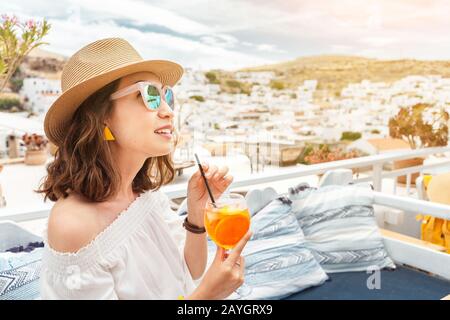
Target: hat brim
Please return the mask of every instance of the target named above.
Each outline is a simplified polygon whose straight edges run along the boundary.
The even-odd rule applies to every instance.
[[[183,75],[183,69],[179,64],[165,60],[144,60],[137,62],[127,64],[86,80],[74,86],[63,93],[57,99],[51,106],[46,114],[44,122],[44,130],[48,139],[57,146],[61,145],[64,140],[64,132],[71,120],[73,115],[82,102],[95,92],[113,81],[130,74],[146,71],[155,74],[160,80],[162,84],[168,85],[173,87]]]

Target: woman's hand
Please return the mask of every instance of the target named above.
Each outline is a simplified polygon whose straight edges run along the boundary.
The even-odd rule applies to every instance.
[[[216,255],[210,267],[199,285],[193,293],[187,299],[212,299],[216,300],[226,298],[242,285],[244,282],[245,260],[241,255],[243,249],[252,235],[250,229],[239,242],[229,255],[227,257],[224,249],[218,246],[217,247]]]
[[[209,195],[202,176],[199,168],[191,177],[188,183],[187,198],[188,221],[200,227],[204,226],[203,216],[204,218],[204,210],[209,199]],[[232,182],[233,178],[231,175],[227,175],[228,171],[228,167],[224,166],[219,169],[217,166],[210,166],[205,162],[202,167],[214,198],[217,200]]]

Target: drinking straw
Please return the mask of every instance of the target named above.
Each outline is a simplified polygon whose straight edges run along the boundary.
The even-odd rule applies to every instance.
[[[196,153],[193,155],[195,155],[196,161],[200,170],[202,176],[204,181],[209,195],[212,203],[214,207],[216,207],[216,203],[213,196],[211,191],[204,173],[203,169],[201,165],[198,157]]]

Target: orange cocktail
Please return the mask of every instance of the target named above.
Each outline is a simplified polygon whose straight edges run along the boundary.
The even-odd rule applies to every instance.
[[[217,200],[215,206],[209,202],[206,207],[205,212],[205,227],[210,237],[216,244],[225,249],[232,249],[246,233],[250,226],[250,215],[243,196],[232,193],[223,196]]]

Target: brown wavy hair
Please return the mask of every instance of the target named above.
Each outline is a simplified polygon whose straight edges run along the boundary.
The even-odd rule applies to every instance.
[[[103,140],[104,121],[112,111],[109,97],[118,87],[119,80],[116,80],[97,91],[86,99],[75,112],[66,133],[64,141],[57,149],[54,161],[47,166],[47,176],[36,192],[45,194],[44,201],[48,198],[52,201],[56,201],[61,197],[66,198],[70,192],[75,192],[94,202],[101,202],[107,200],[118,192],[121,182],[121,178],[115,166],[109,143],[114,143]],[[173,180],[175,176],[171,154],[163,156],[151,157],[146,160],[132,182],[133,191],[139,193],[149,190],[156,190]],[[175,147],[178,141],[178,135],[175,131]]]

